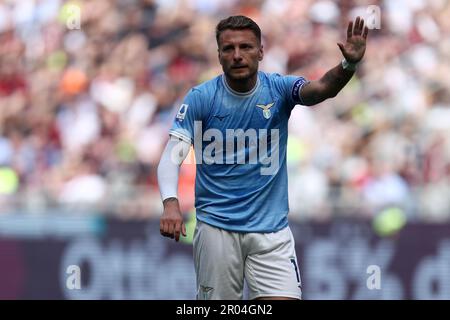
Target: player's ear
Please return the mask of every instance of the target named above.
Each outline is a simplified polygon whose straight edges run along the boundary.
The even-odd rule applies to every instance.
[[[258,60],[261,61],[263,60],[264,54],[263,45],[261,44],[259,49],[259,53]]]

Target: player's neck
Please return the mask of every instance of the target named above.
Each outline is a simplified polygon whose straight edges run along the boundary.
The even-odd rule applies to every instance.
[[[240,93],[244,93],[249,92],[256,86],[257,82],[257,72],[256,74],[249,78],[245,79],[234,80],[225,75],[225,79],[229,87],[235,91]]]

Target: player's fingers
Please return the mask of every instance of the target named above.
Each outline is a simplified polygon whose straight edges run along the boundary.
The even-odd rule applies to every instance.
[[[360,35],[359,25],[360,21],[360,17],[358,15],[355,21],[355,25],[353,31],[353,35]],[[358,32],[359,30],[359,34]]]
[[[164,226],[162,218],[160,221],[160,234],[163,235],[164,233]]]
[[[363,33],[364,29],[364,19],[362,18],[360,22],[360,24],[359,28],[360,32],[357,34],[360,35]]]
[[[347,40],[349,37],[350,39],[352,35],[353,25],[353,21],[351,21],[348,26],[347,33]]]
[[[173,223],[172,221],[168,223],[168,228],[167,232],[169,237],[172,238],[173,238],[174,232],[174,221]]]
[[[183,236],[187,237],[186,236],[187,234],[186,233],[186,227],[183,221],[182,226],[182,232]]]
[[[364,39],[367,39],[367,35],[368,35],[369,28],[366,26],[364,29],[364,31],[363,35]]]
[[[167,222],[163,221],[160,224],[160,232],[163,236],[168,237],[169,235],[167,231],[168,231],[168,227]]]
[[[338,46],[342,53],[344,54],[344,45],[341,43],[337,43]]]
[[[178,220],[175,225],[174,232],[175,241],[179,241],[181,225],[181,224]]]
[[[166,237],[174,238],[173,237],[173,231],[171,231],[171,224],[172,226],[171,222],[166,222],[165,229],[165,233]]]

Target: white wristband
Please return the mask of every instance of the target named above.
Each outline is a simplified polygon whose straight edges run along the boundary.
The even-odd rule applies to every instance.
[[[341,63],[344,70],[355,71],[358,65],[358,63],[351,63],[349,62],[344,58]]]

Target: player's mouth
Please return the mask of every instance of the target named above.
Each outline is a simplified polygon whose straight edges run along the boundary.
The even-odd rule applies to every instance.
[[[238,70],[247,68],[247,66],[232,66],[231,69]]]

